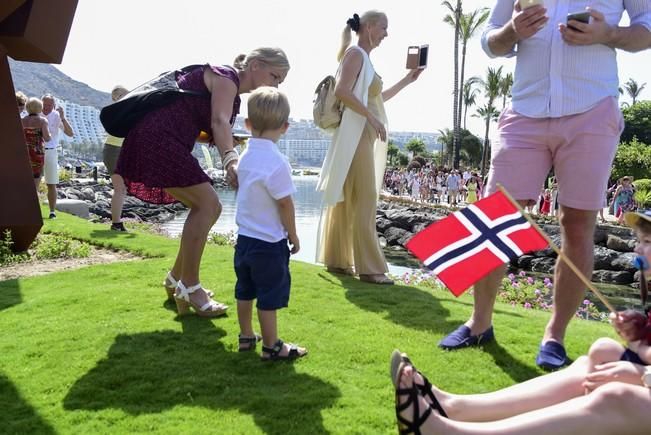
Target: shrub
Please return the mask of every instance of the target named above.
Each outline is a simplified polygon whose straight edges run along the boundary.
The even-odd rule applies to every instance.
[[[5,266],[26,261],[29,259],[29,254],[25,253],[15,253],[12,248],[14,243],[11,236],[11,232],[8,230],[6,230],[0,239],[0,266]]]
[[[651,179],[647,178],[642,178],[644,179],[640,179],[633,181],[633,185],[635,186],[636,190],[642,190],[651,191]]]
[[[236,241],[236,237],[235,232],[231,231],[227,233],[212,233],[209,235],[208,242],[214,244],[218,246],[234,246]]]
[[[621,142],[616,153],[611,175],[612,179],[618,179],[624,176],[632,176],[636,179],[647,179],[651,174],[651,146],[648,145],[634,138],[631,142]]]
[[[525,309],[534,309],[546,311],[550,311],[552,307],[552,292],[553,284],[550,278],[541,279],[528,276],[523,270],[517,274],[512,273],[503,279],[501,287],[498,291],[497,300],[515,306],[519,306]],[[438,279],[432,272],[415,271],[405,273],[395,279],[409,285],[416,285],[428,287],[437,290],[447,291]],[[600,312],[595,304],[586,299],[576,312],[575,316],[584,319],[608,322],[608,312]]]
[[[63,235],[55,234],[40,234],[37,238],[35,244],[33,245],[34,257],[38,259],[78,258],[87,258],[90,254],[90,244],[72,239]]]

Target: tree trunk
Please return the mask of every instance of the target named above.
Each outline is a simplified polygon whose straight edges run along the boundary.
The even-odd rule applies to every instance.
[[[490,152],[489,148],[490,148],[489,138],[490,120],[491,122],[492,111],[489,111],[486,121],[485,137],[484,146],[482,151],[481,170],[481,175],[483,180],[485,174],[487,161],[490,157]]]
[[[461,70],[458,91],[458,114],[457,119],[458,123],[459,135],[460,137],[461,121],[462,117],[463,99],[464,79],[465,69],[466,51],[467,41],[463,43],[461,62]],[[464,116],[464,130],[466,122]]]
[[[459,167],[460,153],[460,135],[458,115],[459,91],[459,43],[460,27],[461,5],[461,0],[457,0],[455,12],[455,25],[454,48],[454,87],[453,92],[454,96],[453,109],[453,168],[458,169]]]

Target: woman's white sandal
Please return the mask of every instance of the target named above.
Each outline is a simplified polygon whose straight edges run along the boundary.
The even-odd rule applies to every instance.
[[[174,302],[174,296],[175,292],[178,282],[172,275],[170,270],[163,282],[163,286],[165,287],[168,298],[169,301]],[[203,288],[204,290],[208,296],[208,297],[213,298],[214,294],[211,290]]]
[[[186,287],[179,279],[174,296],[177,307],[178,314],[181,315],[188,314],[191,306],[199,317],[217,317],[225,314],[228,307],[227,305],[219,303],[211,299],[200,307],[196,303],[191,300],[190,295],[198,290],[202,288],[200,283],[190,287]]]

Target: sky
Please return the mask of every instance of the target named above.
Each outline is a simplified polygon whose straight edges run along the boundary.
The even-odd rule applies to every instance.
[[[244,0],[236,1],[214,0],[79,0],[63,61],[57,67],[71,77],[99,90],[109,92],[116,83],[132,88],[164,71],[196,63],[231,64],[236,56],[261,46],[277,46],[285,51],[292,66],[280,89],[288,95],[294,119],[310,119],[315,87],[326,74],[334,74],[337,68],[336,55],[347,18],[370,9],[377,9],[386,13],[389,21],[388,36],[371,54],[371,59],[386,88],[401,79],[407,72],[405,66],[407,46],[430,44],[429,66],[419,79],[385,104],[391,131],[435,132],[452,126],[453,52],[453,28],[442,21],[447,12],[439,0],[335,0],[325,1],[303,0]],[[625,81],[631,76],[639,83],[650,82],[641,97],[651,99],[651,51],[634,54],[619,52],[620,80]],[[513,71],[514,59],[489,59],[480,48],[479,35],[468,43],[466,77],[484,76],[488,67],[504,66],[505,71]],[[494,6],[495,0],[464,0],[464,11]],[[469,115],[468,120],[469,130],[483,137],[483,122]],[[246,115],[246,104],[242,105],[242,114]]]

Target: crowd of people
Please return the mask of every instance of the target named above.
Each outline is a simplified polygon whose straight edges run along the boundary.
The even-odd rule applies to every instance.
[[[393,285],[376,232],[376,207],[382,184],[392,194],[407,195],[419,202],[472,203],[503,185],[520,204],[559,216],[563,252],[585,276],[591,276],[593,264],[593,237],[598,211],[604,207],[610,170],[624,122],[617,101],[617,67],[613,47],[635,52],[651,47],[651,6],[648,1],[600,2],[601,12],[590,8],[591,23],[563,22],[568,9],[560,3],[524,8],[510,0],[497,0],[482,38],[483,48],[490,57],[515,55],[517,62],[511,104],[501,114],[486,183],[476,172],[430,168],[385,171],[387,152],[387,119],[383,104],[419,78],[424,69],[408,70],[400,80],[386,89],[369,56],[388,35],[388,17],[375,10],[348,18],[342,34],[335,94],[345,107],[322,168],[318,186],[324,199],[318,237],[317,259],[333,274],[358,276],[361,281],[382,285]],[[193,310],[199,316],[214,318],[228,311],[200,281],[200,264],[209,231],[222,212],[218,195],[191,152],[198,137],[205,131],[218,151],[231,186],[238,189],[236,217],[238,236],[234,259],[240,351],[253,351],[261,341],[263,361],[295,359],[307,355],[306,348],[279,339],[276,312],[289,304],[291,280],[288,259],[301,248],[295,224],[291,168],[275,144],[288,127],[289,101],[277,88],[287,76],[291,65],[282,49],[262,47],[237,58],[233,65],[204,65],[176,76],[179,87],[205,96],[185,94],[139,119],[119,147],[115,169],[129,194],[158,205],[179,201],[189,208],[176,259],[162,283],[181,315]],[[649,362],[648,336],[639,334],[651,320],[626,312],[612,315],[616,330],[628,344],[628,351],[606,340],[595,343],[587,358],[579,358],[569,368],[497,392],[470,396],[452,395],[433,386],[405,355],[394,353],[391,372],[396,390],[396,415],[404,433],[640,433],[651,425],[649,381],[644,375]],[[576,273],[559,260],[555,269],[553,313],[542,335],[535,364],[547,370],[557,370],[571,364],[564,347],[565,332],[586,292]],[[26,102],[29,113],[23,119],[34,176],[39,178],[44,165],[48,188],[58,180],[47,175],[55,159],[58,130],[72,136],[72,129],[50,95]],[[468,320],[440,341],[439,348],[454,351],[496,340],[492,322],[494,301],[506,267],[499,267],[474,285],[472,314]],[[631,178],[625,176],[613,191],[616,212],[635,229],[639,240],[636,253],[651,261],[651,213],[633,213]],[[253,136],[241,157],[231,130],[244,93],[250,93],[246,123]],[[566,74],[558,78],[549,67],[560,63],[566,65]],[[252,319],[255,302],[262,335],[255,333]],[[630,16],[630,26],[617,27],[624,10]],[[553,167],[554,179],[546,182]],[[351,45],[353,31],[358,41]]]
[[[445,168],[436,168],[426,164],[426,166],[418,169],[392,168],[387,170],[384,176],[384,190],[391,195],[410,198],[413,202],[456,205],[460,203],[472,204],[482,197],[484,183],[477,171],[469,169],[463,171]]]

